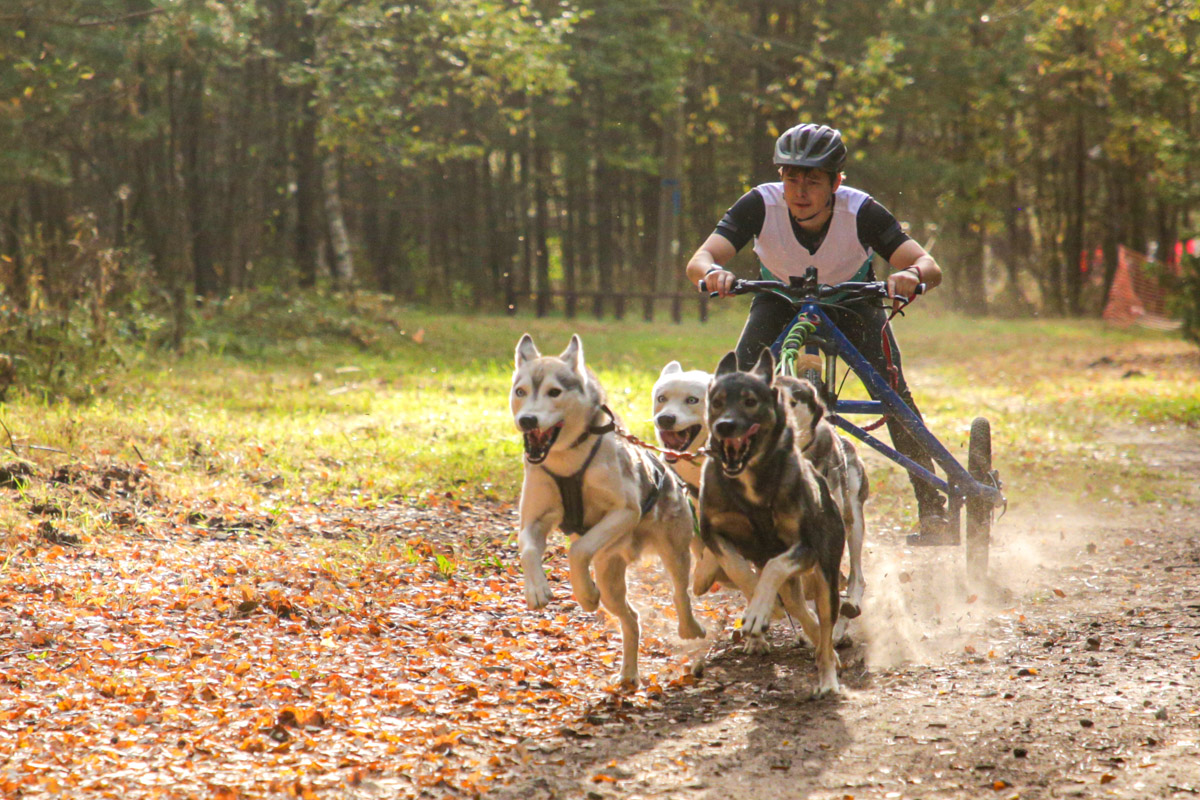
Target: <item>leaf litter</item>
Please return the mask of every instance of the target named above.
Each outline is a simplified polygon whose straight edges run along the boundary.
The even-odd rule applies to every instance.
[[[28,524],[9,534],[14,551],[0,576],[0,640],[10,643],[0,655],[0,796],[194,797],[323,796],[475,796],[562,737],[588,737],[596,725],[660,705],[664,690],[691,682],[683,662],[671,663],[640,692],[621,696],[608,688],[620,648],[616,628],[581,612],[568,596],[561,548],[554,549],[550,574],[559,598],[544,612],[528,612],[511,543],[512,508],[496,504],[478,507],[451,499],[391,507],[368,514],[344,508],[297,508],[268,524],[250,508],[179,510],[165,507],[144,468],[73,464],[46,479],[62,493],[87,494],[118,507],[112,533],[67,545],[44,536],[35,508]],[[324,540],[369,538],[369,555],[358,561],[330,558]],[[662,656],[666,646],[649,635],[642,646]]]
[[[540,612],[526,610],[512,540],[516,512],[506,503],[463,501],[445,493],[365,510],[336,502],[283,509],[188,504],[169,499],[143,465],[79,464],[45,476],[31,468],[3,499],[18,503],[30,487],[46,489],[8,537],[8,557],[0,582],[0,795],[17,797],[228,798],[279,797],[458,797],[779,796],[802,789],[814,797],[1148,797],[1200,791],[1200,704],[1200,605],[1194,600],[1200,553],[1188,526],[1194,506],[1072,509],[1049,497],[1044,507],[1012,511],[997,531],[992,570],[1000,586],[985,591],[962,583],[959,551],[913,552],[884,520],[869,519],[867,607],[841,654],[845,698],[810,703],[812,655],[785,620],[772,627],[773,653],[750,657],[733,642],[741,602],[728,590],[696,600],[710,634],[708,667],[698,679],[686,670],[696,653],[672,638],[669,593],[654,571],[637,573],[633,601],[642,613],[644,686],[631,694],[612,690],[621,637],[608,619],[580,611],[570,596],[561,543],[552,548],[547,563],[556,600]],[[56,541],[44,533],[47,521],[78,542]],[[1182,468],[1200,476],[1195,457]]]

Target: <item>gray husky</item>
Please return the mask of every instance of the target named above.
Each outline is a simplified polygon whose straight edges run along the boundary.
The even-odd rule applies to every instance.
[[[723,570],[750,600],[742,623],[748,652],[766,651],[766,636],[777,597],[800,622],[807,638],[814,644],[818,672],[817,695],[840,692],[833,632],[839,613],[838,580],[845,535],[843,520],[825,481],[799,451],[783,392],[773,386],[774,358],[765,350],[750,373],[738,371],[734,353],[728,353],[718,366],[706,400],[711,453],[705,465],[700,490],[700,533],[705,545],[717,555]],[[804,599],[807,594],[815,598],[816,620]]]
[[[553,597],[542,564],[548,533],[557,526],[572,538],[568,553],[572,591],[583,609],[594,612],[600,603],[620,621],[622,632],[621,682],[636,685],[638,678],[639,617],[626,600],[625,570],[646,548],[658,554],[672,582],[680,638],[702,638],[706,633],[693,614],[687,588],[693,523],[685,491],[675,475],[649,453],[626,443],[613,433],[616,421],[605,404],[605,393],[593,373],[585,366],[582,342],[576,334],[560,356],[542,356],[527,333],[517,343],[510,403],[514,421],[524,438],[524,479],[520,501],[520,531],[518,540],[527,604],[532,609],[543,608]]]
[[[787,393],[792,413],[796,442],[802,453],[826,480],[845,524],[850,566],[850,575],[845,599],[840,608],[844,618],[856,618],[861,612],[865,583],[862,567],[862,550],[865,537],[864,505],[869,498],[869,483],[864,465],[854,445],[847,439],[838,435],[826,415],[826,407],[814,385],[810,381],[786,376],[777,376],[774,383]],[[840,629],[835,635],[835,641],[840,637]]]

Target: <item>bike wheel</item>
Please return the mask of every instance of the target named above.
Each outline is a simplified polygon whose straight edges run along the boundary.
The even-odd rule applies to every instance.
[[[987,573],[993,506],[987,499],[975,496],[966,498],[966,562],[968,578],[973,581],[985,579]],[[993,485],[990,423],[985,417],[974,418],[971,426],[968,453],[968,472],[975,480],[989,485]]]

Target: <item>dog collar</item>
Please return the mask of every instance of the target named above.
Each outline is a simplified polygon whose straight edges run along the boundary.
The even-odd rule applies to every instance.
[[[585,432],[567,449],[573,449],[581,445],[591,436],[601,436],[615,430],[616,428],[615,416],[605,403],[598,408],[609,416],[609,423],[602,425],[589,425]]]

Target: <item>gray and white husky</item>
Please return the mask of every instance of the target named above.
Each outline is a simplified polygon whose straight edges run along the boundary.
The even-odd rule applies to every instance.
[[[860,616],[866,583],[862,567],[862,552],[865,535],[864,506],[869,497],[869,483],[864,465],[854,445],[847,439],[837,434],[826,415],[826,407],[811,381],[785,376],[775,378],[775,385],[787,393],[791,409],[797,447],[825,479],[844,520],[850,565],[850,574],[845,598],[841,605],[839,627],[835,632],[835,641],[841,638],[844,628],[843,620]]]
[[[568,552],[572,590],[581,607],[592,612],[601,604],[620,621],[622,632],[621,682],[636,685],[638,678],[639,617],[626,598],[625,570],[647,549],[658,554],[672,583],[680,638],[702,638],[706,633],[693,614],[688,588],[693,521],[684,488],[674,475],[647,451],[628,444],[613,433],[616,420],[606,406],[604,392],[594,374],[585,366],[582,340],[575,334],[561,356],[543,356],[527,333],[517,343],[510,401],[514,421],[524,438],[524,479],[520,501],[520,530],[518,541],[527,605],[534,610],[549,604],[553,595],[542,564],[548,533],[558,526],[572,538]]]

